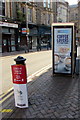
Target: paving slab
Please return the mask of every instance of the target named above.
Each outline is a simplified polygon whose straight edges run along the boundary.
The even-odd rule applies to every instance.
[[[2,104],[3,109],[12,109],[12,112],[5,113],[2,113],[2,119],[9,118],[15,118],[13,119],[20,118],[79,118],[79,113],[80,109],[79,104],[80,99],[79,98],[79,86],[80,76],[76,76],[75,74],[74,78],[67,76],[53,76],[52,73],[52,69],[49,69],[47,72],[36,78],[32,81],[28,83],[28,89],[29,103],[29,107],[24,109],[16,108],[14,104],[14,96],[11,96],[6,102]]]

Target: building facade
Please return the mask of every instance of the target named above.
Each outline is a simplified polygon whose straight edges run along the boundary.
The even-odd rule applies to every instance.
[[[16,2],[11,2],[11,0],[5,0],[5,14],[6,18],[15,19],[17,17],[16,10]]]
[[[11,9],[8,9],[7,5],[6,7],[6,2],[3,1],[3,3],[2,1],[0,5],[2,5],[2,8],[0,14],[1,19],[0,20],[0,30],[1,28],[0,33],[0,52],[12,52],[17,50],[18,48],[17,44],[18,42],[18,24],[15,24],[14,21],[12,22],[8,20],[11,19],[10,16],[10,14],[9,15],[5,13],[7,12],[6,11],[9,13],[11,12],[8,12],[7,10],[11,11],[9,10]],[[10,4],[10,2],[7,3]]]
[[[69,22],[69,6],[68,2],[65,2],[65,0],[62,0],[62,2],[58,2],[56,3],[57,11],[57,22],[65,22],[63,23],[68,22]]]
[[[18,33],[17,46],[16,50],[23,50],[25,45],[26,49],[28,47],[30,49],[36,49],[37,47],[37,51],[42,46],[46,45],[47,47],[47,44],[49,41],[51,45],[51,24],[54,22],[68,22],[68,15],[69,11],[68,7],[68,3],[64,1],[65,2],[53,2],[53,0],[43,0],[40,2],[34,1],[36,0],[31,0],[28,2],[11,2],[11,0],[6,0],[5,3],[5,17],[8,22],[9,19],[9,22],[17,23],[18,25]],[[5,21],[6,20],[2,21],[5,22]]]
[[[78,35],[79,45],[80,43],[80,0],[78,0]]]
[[[52,6],[52,2],[47,2],[43,0],[42,2],[28,2],[28,3],[24,5],[23,3],[20,3],[21,7],[22,10],[24,7],[24,14],[26,13],[25,19],[26,17],[27,23],[25,20],[21,25],[20,32],[21,30],[20,37],[20,47],[21,45],[24,46],[25,44],[29,46],[29,49],[34,49],[34,48],[38,50],[39,47],[43,46],[43,44],[46,44],[47,46],[47,41],[51,41],[51,25],[53,21],[54,23],[54,14]],[[26,26],[27,24],[27,28],[28,26],[30,32],[29,33],[28,38],[26,37],[26,33],[22,33],[22,29],[24,28],[25,30]]]
[[[55,17],[53,9],[54,7],[53,8],[53,3],[51,1],[53,0],[42,0],[41,2],[37,2],[34,0],[32,0],[28,2],[13,2],[10,0],[5,0],[5,7],[4,11],[5,13],[4,17],[5,16],[2,20],[3,24],[6,24],[8,21],[8,26],[9,24],[9,23],[13,23],[13,24],[17,23],[18,25],[17,31],[18,30],[17,36],[18,34],[17,38],[16,42],[15,42],[17,46],[14,50],[23,50],[24,48],[24,46],[28,46],[30,50],[31,49],[35,49],[34,48],[38,50],[39,46],[43,46],[43,44],[46,44],[47,46],[47,41],[50,41],[51,43],[51,25],[54,21],[54,15]],[[9,33],[11,28],[7,26],[7,28],[2,26],[3,31],[7,31]],[[8,50],[3,50],[3,52],[7,51],[10,52],[8,51],[13,51],[13,48],[12,50],[8,48]],[[27,34],[27,29],[29,29],[29,34]],[[7,29],[9,30],[5,30],[5,28]],[[10,35],[8,36],[12,36],[14,35]],[[15,30],[17,29],[15,28],[14,28]],[[11,39],[11,37],[8,38]],[[3,34],[2,37],[3,39]],[[7,43],[9,43],[8,41]]]
[[[80,10],[79,5],[80,7],[79,3],[75,5],[71,5],[69,9],[70,9],[70,13],[69,20],[70,22],[74,22],[75,24],[76,38],[77,41],[79,41],[80,37],[80,27],[79,29],[80,25],[80,21],[79,10]]]

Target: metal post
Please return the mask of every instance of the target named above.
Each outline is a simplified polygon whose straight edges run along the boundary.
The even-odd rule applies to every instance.
[[[26,59],[21,56],[19,56],[13,60],[17,63],[16,64],[11,66],[12,70],[12,77],[14,89],[15,104],[16,107],[23,108],[27,108],[28,106],[28,99],[27,84],[27,75],[25,61]]]
[[[79,75],[80,73],[80,60],[77,56],[76,61],[76,74]]]
[[[26,3],[26,28],[28,31],[28,7]],[[29,53],[29,42],[28,33],[26,33],[27,46],[27,50]]]

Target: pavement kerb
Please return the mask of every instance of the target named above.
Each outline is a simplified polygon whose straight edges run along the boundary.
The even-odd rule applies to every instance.
[[[37,51],[37,50],[30,51],[25,53],[25,51],[18,51],[12,52],[6,53],[8,52],[4,53],[0,53],[0,57],[8,57],[17,55],[26,54],[30,54],[28,53],[32,54],[30,53],[35,53],[39,52],[48,51],[47,49],[42,49],[41,51]]]

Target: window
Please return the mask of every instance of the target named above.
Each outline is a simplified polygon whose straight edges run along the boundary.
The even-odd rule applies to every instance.
[[[24,6],[22,9],[23,13],[25,13]]]
[[[43,17],[43,24],[46,24],[46,14],[44,12]]]
[[[51,15],[49,13],[48,15],[48,24],[50,24],[50,19]]]
[[[43,6],[46,7],[46,0],[43,0]]]
[[[33,0],[28,0],[29,2],[33,2]]]
[[[2,6],[2,15],[5,16],[5,3],[3,1]]]
[[[6,16],[5,15],[5,3],[0,1],[0,15]]]
[[[3,28],[2,31],[4,33],[8,33],[9,31],[9,29],[7,28]]]
[[[31,22],[32,22],[32,9],[28,8],[28,21]]]
[[[48,8],[50,8],[50,0],[48,0]]]

